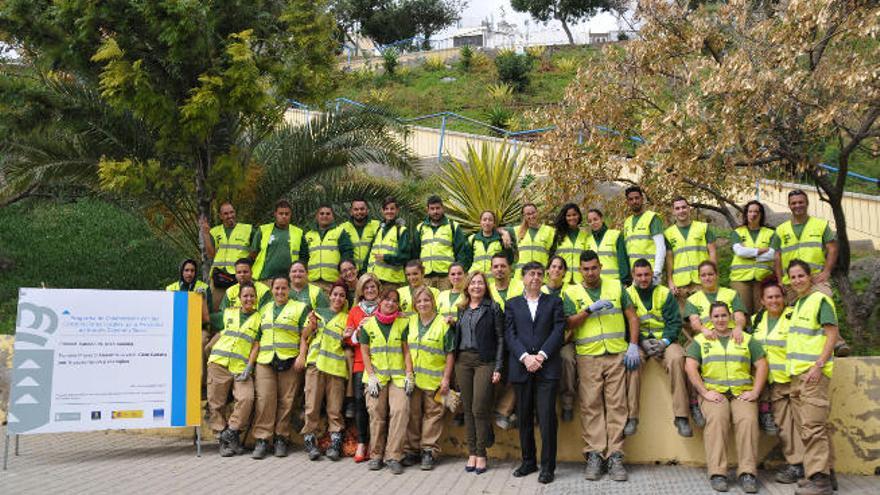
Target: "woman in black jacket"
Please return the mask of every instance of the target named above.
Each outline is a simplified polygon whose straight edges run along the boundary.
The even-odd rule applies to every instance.
[[[457,321],[455,325],[455,344],[456,356],[455,373],[462,397],[469,457],[465,469],[480,474],[486,472],[487,456],[486,450],[491,434],[491,414],[493,402],[493,384],[500,382],[504,348],[504,315],[498,304],[489,296],[486,276],[478,271],[469,274],[465,283],[465,289],[459,299]]]

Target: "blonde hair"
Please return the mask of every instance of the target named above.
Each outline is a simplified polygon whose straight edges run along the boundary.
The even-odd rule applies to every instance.
[[[373,273],[365,273],[359,277],[356,286],[354,300],[353,304],[357,304],[359,302],[363,299],[363,290],[365,285],[370,282],[376,283],[377,293],[381,293],[382,286],[380,281],[377,276]]]
[[[471,298],[468,289],[470,284],[475,277],[480,276],[483,280],[486,287],[486,293],[483,298],[491,297],[489,293],[489,284],[488,279],[484,273],[478,270],[469,273],[466,278],[461,295],[459,296],[457,304],[458,308],[463,310],[467,308],[471,301]]]
[[[436,313],[437,307],[437,302],[433,292],[428,286],[424,285],[416,288],[412,296],[413,307],[420,296],[425,293],[429,296],[432,302],[432,306]]]

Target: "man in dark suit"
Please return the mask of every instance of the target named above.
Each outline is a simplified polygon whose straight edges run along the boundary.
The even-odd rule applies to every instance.
[[[541,470],[538,481],[545,484],[554,481],[555,475],[558,425],[555,407],[562,365],[559,351],[563,343],[563,333],[566,322],[561,298],[542,293],[544,267],[536,262],[529,262],[522,269],[524,293],[507,301],[505,309],[506,331],[505,335],[509,354],[509,382],[513,384],[516,392],[522,459],[522,464],[512,473],[516,477],[522,477],[538,470],[534,432],[534,412],[536,409],[542,439]]]

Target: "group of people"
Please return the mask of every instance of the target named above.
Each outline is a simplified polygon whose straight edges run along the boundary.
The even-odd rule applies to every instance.
[[[295,409],[302,408],[304,449],[311,459],[341,457],[346,414],[354,417],[359,438],[354,460],[398,474],[408,465],[432,470],[439,450],[445,408],[453,409],[459,393],[469,455],[464,468],[479,475],[487,470],[487,451],[494,442],[493,425],[505,429],[518,425],[523,461],[512,475],[521,477],[538,471],[541,484],[555,480],[558,396],[562,421],[572,421],[576,401],[580,412],[586,479],[627,480],[623,440],[638,430],[641,369],[651,357],[660,361],[670,377],[675,430],[683,437],[693,436],[692,424],[703,429],[710,484],[714,490],[728,491],[727,444],[733,423],[739,483],[746,493],[758,492],[756,461],[759,429],[780,436],[787,465],[775,475],[779,483],[797,483],[800,495],[831,493],[835,479],[828,419],[833,357],[849,351],[839,334],[828,278],[838,256],[835,238],[826,221],[807,215],[808,195],[794,190],[788,197],[792,218],[774,229],[766,226],[764,205],[753,200],[744,207],[743,224],[732,232],[731,288],[719,286],[715,231],[694,218],[687,198],[672,201],[674,224],[664,228],[660,214],[646,209],[643,191],[635,185],[624,191],[629,214],[620,230],[607,228],[601,210],[589,209],[585,220],[577,204],[564,204],[551,226],[541,223],[536,205],[524,205],[521,225],[501,228],[490,210],[481,214],[479,231],[469,234],[445,215],[441,198],[428,198],[426,219],[411,229],[400,219],[397,200],[385,199],[380,220],[370,218],[366,201],[352,200],[350,220],[337,224],[329,204],[318,208],[315,225],[307,230],[291,224],[291,205],[282,199],[275,205],[274,222],[255,227],[237,221],[232,203],[220,205],[221,226],[201,225],[211,263],[210,285],[199,279],[195,260],[182,262],[179,280],[166,288],[205,293],[203,338],[207,355],[206,384],[211,427],[218,436],[223,457],[243,453],[244,431],[254,438],[253,459],[288,455]],[[324,409],[331,442],[324,452],[318,445]],[[537,422],[542,439],[540,459],[536,453],[534,427]]]

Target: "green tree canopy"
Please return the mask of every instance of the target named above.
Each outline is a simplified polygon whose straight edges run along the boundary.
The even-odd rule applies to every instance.
[[[570,29],[569,24],[590,18],[600,12],[611,11],[623,11],[628,3],[623,0],[511,0],[511,5],[514,11],[528,13],[535,19],[542,22],[546,22],[550,20],[559,20],[568,38],[570,44],[574,44],[574,39]]]

